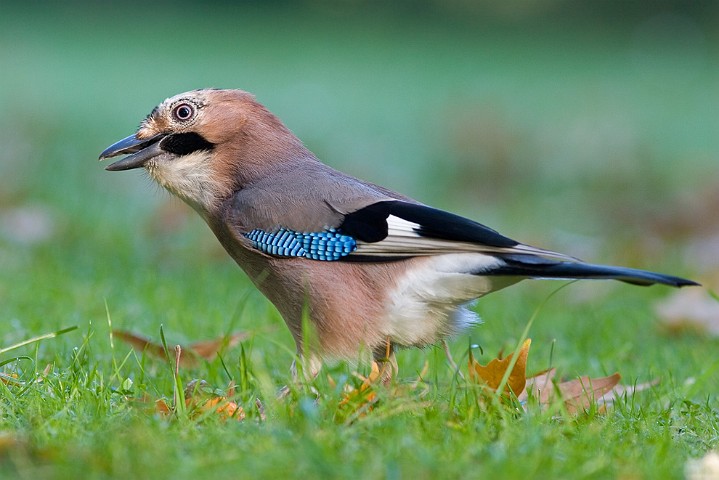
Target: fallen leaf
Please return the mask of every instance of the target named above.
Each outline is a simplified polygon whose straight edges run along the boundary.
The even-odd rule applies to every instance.
[[[355,371],[354,376],[362,380],[362,384],[357,388],[349,386],[349,389],[342,400],[340,402],[339,406],[341,407],[350,403],[351,401],[356,400],[361,397],[363,404],[373,403],[376,399],[376,392],[372,388],[380,379],[382,375],[378,363],[373,361],[372,364],[370,373],[366,378]]]
[[[229,401],[224,397],[217,396],[208,400],[198,408],[202,413],[214,410],[214,413],[218,415],[221,420],[227,420],[232,418],[241,421],[245,419],[245,412],[238,404],[232,401]],[[186,399],[186,403],[188,408],[193,406],[191,399]]]
[[[655,305],[655,310],[660,319],[661,325],[666,332],[672,334],[678,334],[688,332],[707,334],[714,337],[719,337],[719,301],[711,297],[708,292],[702,289],[694,288],[676,292]]]
[[[653,387],[659,384],[659,379],[655,379],[649,382],[640,383],[629,386],[619,384],[606,393],[600,398],[597,401],[607,406],[613,405],[614,401],[625,396],[632,396],[636,393]]]
[[[191,367],[197,365],[198,357],[209,361],[213,359],[222,348],[230,348],[235,346],[241,341],[247,338],[249,334],[242,332],[238,332],[231,335],[221,337],[211,340],[196,342],[185,347],[181,347],[182,353],[189,353],[189,355],[181,355],[179,364],[183,367]],[[112,332],[115,337],[129,344],[136,350],[158,358],[165,358],[165,351],[162,345],[140,335],[128,331],[120,330],[113,330]],[[172,350],[177,346],[168,346]]]
[[[515,355],[513,354],[503,359],[499,358],[492,359],[486,366],[479,364],[470,354],[469,365],[469,375],[472,380],[476,382],[485,384],[490,390],[496,391],[499,387]],[[523,344],[506,383],[503,394],[507,394],[511,391],[514,395],[518,396],[524,391],[526,383],[526,367],[528,354],[531,343],[531,339],[527,339]]]
[[[24,385],[24,382],[21,382],[17,373],[7,374],[0,372],[0,382],[1,382],[7,385],[16,385],[14,386]]]
[[[601,404],[597,401],[613,389],[617,385],[621,378],[619,372],[607,377],[591,378],[585,375],[576,379],[561,383],[558,386],[563,400],[568,412],[573,415],[588,409],[594,404]]]
[[[190,413],[190,418],[195,418],[210,413],[216,414],[220,419],[224,421],[231,418],[239,421],[244,420],[246,415],[243,408],[233,401],[228,400],[225,396],[214,394],[209,386],[205,381],[194,380],[189,382],[184,391],[185,395],[185,406]],[[171,416],[174,412],[174,408],[168,405],[165,399],[159,399],[155,401],[155,411],[164,416]],[[231,381],[227,391],[233,391],[234,387]]]
[[[637,392],[651,388],[660,382],[656,379],[649,382],[627,386],[618,383],[621,378],[620,374],[616,373],[610,376],[597,378],[592,378],[585,376],[563,382],[557,383],[554,379],[556,375],[556,369],[550,369],[527,379],[525,392],[518,396],[518,400],[523,403],[527,402],[530,396],[536,400],[540,406],[546,407],[554,402],[557,394],[570,414],[575,414],[588,409],[595,404],[603,408],[612,405],[615,400],[627,395],[633,395]]]
[[[239,332],[228,336],[220,337],[216,339],[205,341],[196,342],[188,346],[187,349],[198,355],[206,360],[212,360],[220,350],[226,348],[231,348],[239,344],[239,342],[249,337],[248,334],[243,332]]]
[[[357,388],[350,384],[344,386],[345,391],[343,396],[338,405],[337,412],[335,416],[335,420],[347,423],[352,423],[357,419],[365,416],[368,412],[372,411],[378,400],[376,389],[376,385],[380,383],[382,379],[382,370],[377,362],[372,362],[371,370],[368,376],[366,377],[356,372],[352,374],[363,382]],[[336,382],[330,376],[330,384],[336,384]]]
[[[165,352],[163,346],[157,343],[153,342],[147,338],[127,331],[119,330],[113,330],[111,335],[131,345],[136,350],[143,353],[146,353],[151,356],[158,357],[165,357]]]
[[[528,378],[526,376],[526,366],[531,340],[527,339],[519,350],[517,359],[509,375],[503,394],[515,393],[519,402],[525,405],[531,397],[542,407],[550,406],[558,398],[563,404],[568,413],[573,415],[586,410],[595,405],[603,409],[612,404],[617,398],[650,388],[658,383],[658,380],[631,386],[619,385],[621,377],[619,373],[604,377],[594,378],[584,376],[561,382],[555,380],[556,372],[554,368],[542,371]],[[501,354],[484,366],[475,361],[470,350],[469,367],[470,379],[484,384],[493,391],[497,391],[511,364],[514,354],[502,359]]]
[[[163,415],[167,415],[168,416],[172,413],[172,409],[170,407],[164,399],[159,399],[155,401],[155,407],[157,412]]]
[[[541,372],[527,379],[524,391],[518,396],[518,400],[523,403],[527,401],[530,394],[542,405],[548,405],[551,401],[552,397],[554,394],[554,384],[553,380],[556,374],[556,369],[552,368]]]

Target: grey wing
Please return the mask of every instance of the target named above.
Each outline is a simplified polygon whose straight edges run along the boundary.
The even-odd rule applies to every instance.
[[[347,214],[360,210],[369,205],[382,201],[402,199],[412,203],[412,200],[383,188],[360,180],[333,169],[319,162],[313,162],[296,169],[288,169],[280,171],[235,193],[225,214],[235,227],[247,231],[258,228],[264,231],[275,231],[281,228],[299,232],[316,232],[332,228],[338,228]]]

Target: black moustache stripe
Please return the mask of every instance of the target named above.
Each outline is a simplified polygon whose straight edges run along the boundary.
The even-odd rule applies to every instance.
[[[161,141],[161,147],[164,151],[178,155],[186,155],[198,151],[208,151],[214,149],[214,144],[208,141],[200,135],[194,132],[187,132],[189,133],[170,134]]]

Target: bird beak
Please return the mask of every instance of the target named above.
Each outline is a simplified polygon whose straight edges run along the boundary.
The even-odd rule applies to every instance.
[[[117,171],[133,169],[143,167],[147,161],[154,157],[164,153],[160,146],[160,140],[166,136],[162,133],[146,139],[139,139],[133,134],[113,144],[104,150],[99,156],[99,160],[102,160],[124,154],[129,155],[107,166],[105,170],[112,171]]]

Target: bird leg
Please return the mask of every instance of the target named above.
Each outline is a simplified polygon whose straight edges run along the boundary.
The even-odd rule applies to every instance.
[[[292,363],[290,367],[290,372],[292,376],[292,383],[297,384],[301,381],[308,383],[315,379],[318,375],[322,366],[322,361],[319,356],[312,354],[305,356],[299,352],[296,359]],[[277,396],[278,399],[282,399],[288,396],[291,391],[289,386],[285,385],[279,389]],[[300,376],[300,372],[298,372],[298,358],[301,366],[301,379]],[[313,387],[310,386],[311,390],[316,393]]]
[[[464,381],[464,377],[458,366],[454,360],[452,355],[447,341],[443,339],[440,342],[447,360],[454,373],[455,373]]]
[[[299,378],[300,374],[297,367],[297,359],[293,360],[290,369],[293,380],[296,384],[300,380],[304,380],[305,382],[309,382],[315,379],[318,375],[322,366],[322,361],[319,356],[312,354],[306,356],[298,352],[298,358],[300,361],[302,376],[304,378]]]
[[[398,373],[398,367],[395,354],[395,349],[389,337],[387,337],[385,344],[376,348],[373,353],[373,363],[376,364],[380,373],[379,377],[384,385],[389,384],[393,376]]]

